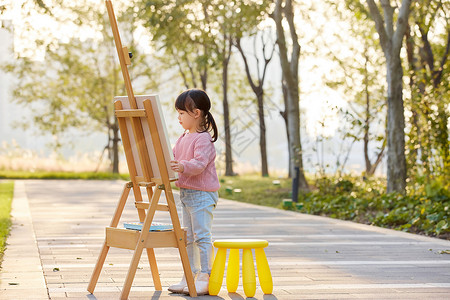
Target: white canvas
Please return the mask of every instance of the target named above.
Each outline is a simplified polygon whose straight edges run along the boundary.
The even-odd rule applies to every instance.
[[[170,169],[170,161],[174,159],[173,153],[168,134],[161,105],[159,99],[158,95],[140,95],[135,96],[138,108],[142,109],[144,108],[143,101],[149,99],[152,105],[154,116],[157,126],[157,130],[159,134],[163,150],[165,162],[169,173],[169,178],[178,178],[177,173]],[[150,131],[147,120],[146,118],[142,117],[140,121],[142,125],[153,174],[155,178],[161,178],[157,160],[155,153]],[[137,147],[133,133],[130,119],[126,117],[126,124],[129,134],[130,142],[132,149],[133,156],[138,177],[143,175],[142,167],[140,163]],[[121,101],[123,109],[131,109],[128,98],[127,96],[119,96],[114,98],[114,102]]]

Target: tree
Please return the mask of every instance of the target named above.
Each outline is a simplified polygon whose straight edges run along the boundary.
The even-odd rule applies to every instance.
[[[205,90],[207,89],[208,75],[214,65],[214,63],[209,46],[211,42],[206,30],[204,10],[201,3],[197,3],[194,1],[184,1],[182,4],[175,1],[139,1],[129,10],[137,11],[137,16],[141,21],[142,25],[150,31],[155,48],[163,51],[164,54],[160,55],[160,59],[164,62],[167,69],[176,68],[180,74],[184,84],[187,89],[196,87]]]
[[[182,3],[175,1],[144,1],[139,4],[139,16],[144,20],[144,26],[148,28],[153,36],[153,41],[168,54],[167,65],[168,70],[174,66],[178,68],[186,88],[198,87],[196,78],[201,78],[202,88],[206,91],[208,75],[212,70],[219,68],[222,75],[221,81],[225,139],[225,174],[229,176],[234,175],[232,153],[227,81],[228,67],[231,54],[231,36],[225,23],[227,19],[223,14],[225,10],[224,4],[219,1],[186,1]],[[219,8],[215,13],[214,8]]]
[[[208,20],[216,20],[220,21],[216,25],[216,39],[212,39],[214,44],[213,49],[217,56],[218,63],[221,67],[222,79],[222,96],[225,139],[225,176],[232,176],[236,175],[233,170],[233,162],[232,155],[230,114],[228,94],[228,76],[230,59],[232,54],[232,42],[234,34],[233,29],[233,24],[227,20],[230,17],[228,3],[226,5],[222,4],[217,11],[211,11]],[[231,13],[231,17],[236,14]]]
[[[259,31],[252,35],[253,43],[253,58],[256,62],[255,66],[256,68],[257,84],[253,79],[248,60],[248,55],[244,51],[241,44],[241,38],[238,37],[234,42],[235,47],[237,48],[243,60],[248,81],[256,97],[257,101],[259,126],[260,138],[261,168],[261,172],[262,176],[269,176],[267,158],[266,135],[266,131],[264,107],[264,84],[268,65],[272,59],[275,48],[275,44],[271,42],[271,33],[269,30],[268,35],[263,31]],[[261,50],[257,49],[257,40],[259,37],[261,41]],[[258,52],[261,51],[263,61],[261,66]]]
[[[387,77],[387,99],[388,107],[387,112],[388,116],[387,127],[387,192],[397,192],[404,193],[406,185],[405,133],[404,105],[402,93],[403,87],[403,72],[400,55],[403,38],[407,27],[410,8],[411,0],[403,0],[397,16],[396,27],[394,30],[394,17],[395,7],[391,6],[390,0],[380,0],[381,5],[384,16],[383,18],[378,7],[373,0],[367,0],[370,14],[375,23],[375,27],[378,33],[382,49],[386,59]]]
[[[331,87],[342,91],[343,96],[348,100],[348,109],[342,112],[350,125],[350,130],[344,128],[344,136],[363,143],[363,154],[365,165],[365,175],[370,176],[374,174],[384,155],[386,144],[385,126],[386,120],[385,110],[386,106],[385,91],[387,86],[382,82],[386,75],[383,69],[385,62],[383,54],[379,44],[379,40],[375,37],[376,30],[367,22],[368,11],[361,7],[354,7],[354,3],[343,3],[339,1],[332,1],[330,6],[338,15],[341,20],[348,21],[343,29],[338,29],[335,35],[339,42],[346,45],[344,53],[340,53],[324,39],[324,42],[329,50],[327,55],[332,57],[338,68],[332,68],[326,76],[326,83]],[[353,41],[348,41],[348,35],[360,37]],[[378,144],[377,149],[373,151],[373,144]],[[376,129],[382,127],[382,131]]]
[[[265,15],[268,7],[268,3],[258,4],[258,3],[239,0],[230,2],[228,1],[219,0],[211,2],[213,8],[208,15],[208,20],[215,20],[210,23],[211,31],[216,33],[213,39],[213,49],[217,56],[218,62],[221,66],[222,74],[223,108],[224,116],[225,142],[226,149],[225,153],[226,163],[225,175],[231,176],[235,174],[232,168],[232,155],[230,113],[228,101],[228,75],[230,59],[232,54],[232,46],[234,40],[240,40],[244,33],[253,31]]]
[[[374,138],[378,142],[382,141],[382,144],[380,148],[378,153],[376,153],[375,161],[373,163],[369,156],[369,142],[372,140],[371,135],[370,127],[372,122],[377,116],[377,114],[372,114],[373,109],[374,110],[379,112],[385,105],[384,101],[380,101],[376,94],[375,97],[375,106],[372,98],[373,94],[369,90],[371,86],[371,80],[369,71],[368,66],[370,59],[368,51],[367,43],[365,43],[364,51],[364,69],[363,73],[364,79],[364,95],[365,105],[363,129],[364,135],[363,139],[364,147],[365,173],[368,176],[372,176],[375,172],[383,157],[386,144],[386,137],[383,135],[379,135]],[[380,104],[377,107],[376,103]]]
[[[232,40],[242,32],[259,24],[261,17],[261,7],[266,8],[267,4],[261,5],[253,2],[237,1],[232,2],[220,0],[196,1],[185,1],[181,3],[177,1],[145,1],[138,4],[140,17],[147,21],[143,24],[153,33],[153,41],[159,45],[171,59],[167,60],[169,68],[176,65],[179,69],[186,86],[197,81],[188,79],[196,78],[195,73],[199,73],[205,90],[207,75],[212,70],[217,70],[221,75],[221,79],[225,142],[225,175],[231,176],[235,174],[233,170],[232,144],[229,101],[228,96],[228,80],[229,64],[232,53]],[[182,67],[186,67],[186,71],[182,71]]]
[[[407,107],[411,113],[409,117],[410,123],[407,142],[407,161],[411,177],[415,177],[415,181],[420,181],[420,177],[425,177],[427,184],[434,178],[441,176],[448,176],[448,170],[450,163],[448,132],[448,122],[449,114],[446,109],[450,99],[448,78],[449,66],[448,59],[450,48],[450,26],[444,1],[427,1],[421,0],[414,3],[406,34],[406,46],[407,52],[410,96]]]
[[[49,7],[45,4],[43,0],[32,0],[34,1],[29,1],[27,2],[31,2],[36,8],[41,10],[47,13],[50,13]],[[9,10],[10,8],[11,10],[12,3],[1,3],[0,6],[0,14],[1,16],[4,12]]]
[[[283,92],[285,90],[287,126],[289,147],[290,159],[290,167],[291,174],[295,174],[295,168],[299,169],[299,188],[305,190],[309,189],[304,173],[303,166],[303,160],[300,133],[299,84],[298,70],[300,53],[300,47],[294,21],[294,14],[292,0],[276,0],[274,10],[272,17],[276,25],[277,41],[282,72],[282,78]],[[288,22],[290,40],[292,44],[290,53],[288,53],[288,48],[283,23],[284,19]]]
[[[104,12],[97,7],[88,7],[79,6],[72,7],[71,16],[77,19],[80,24],[84,22],[95,23],[96,27],[102,34],[102,39],[89,39],[82,42],[78,37],[72,37],[66,43],[54,39],[51,44],[46,45],[45,55],[45,61],[37,61],[27,57],[19,56],[16,61],[7,66],[7,70],[14,73],[18,80],[13,92],[15,101],[25,106],[32,111],[33,122],[39,131],[50,134],[55,137],[53,145],[57,148],[64,144],[70,142],[70,136],[64,139],[64,135],[74,128],[88,132],[97,131],[106,131],[108,135],[107,144],[105,148],[109,153],[112,171],[118,173],[119,158],[118,151],[119,136],[117,120],[114,116],[112,98],[119,94],[124,94],[123,83],[119,78],[120,67],[115,56],[111,30]],[[152,72],[142,64],[138,64],[135,72],[147,76]],[[24,124],[30,126],[27,119]],[[131,45],[130,50],[136,49]]]

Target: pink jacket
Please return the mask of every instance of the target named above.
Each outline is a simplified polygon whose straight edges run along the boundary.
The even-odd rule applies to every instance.
[[[210,135],[207,131],[200,133],[184,133],[177,141],[173,149],[175,160],[179,161],[184,167],[183,173],[178,173],[179,177],[178,181],[175,183],[177,187],[205,191],[217,191],[220,186],[215,166],[216,151]]]

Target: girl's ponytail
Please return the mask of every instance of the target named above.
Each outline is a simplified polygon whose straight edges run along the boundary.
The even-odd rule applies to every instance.
[[[207,131],[213,131],[212,142],[216,142],[218,138],[218,130],[214,119],[211,113],[211,112],[208,111],[205,117],[205,127]]]

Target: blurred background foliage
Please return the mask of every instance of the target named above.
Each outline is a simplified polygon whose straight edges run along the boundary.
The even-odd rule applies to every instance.
[[[273,15],[276,3],[284,7],[283,21],[286,36],[293,32],[288,24],[292,19],[301,48],[300,69],[311,60],[326,61],[321,89],[329,88],[343,97],[346,103],[344,109],[331,105],[316,124],[314,140],[302,135],[302,153],[307,150],[318,158],[313,160],[304,155],[305,169],[316,170],[306,174],[309,188],[299,192],[298,205],[292,208],[301,212],[323,215],[412,232],[448,237],[450,211],[450,150],[449,129],[450,105],[449,59],[450,45],[450,2],[438,0],[422,0],[412,1],[400,53],[403,75],[401,87],[403,110],[397,117],[405,117],[403,156],[406,162],[406,188],[387,192],[387,178],[377,171],[385,158],[388,136],[387,63],[374,22],[366,1],[351,0],[339,1],[329,0],[319,4],[308,1],[295,1],[291,8],[283,1],[224,1],[220,0],[184,1],[180,6],[178,1],[118,1],[114,3],[124,42],[135,55],[130,69],[137,94],[167,86],[201,87],[223,101],[223,132],[230,130],[234,124],[227,119],[227,109],[239,116],[247,110],[258,110],[263,117],[246,123],[246,127],[258,127],[260,157],[264,162],[265,143],[270,145],[271,139],[265,140],[265,126],[260,125],[271,109],[287,120],[286,79],[264,86],[259,68],[265,60],[260,54],[275,49],[275,56],[279,56],[280,35],[276,36]],[[105,134],[105,147],[98,150],[108,159],[98,162],[98,156],[85,161],[89,172],[79,178],[127,178],[119,173],[120,139],[111,100],[114,95],[124,94],[123,83],[103,2],[85,0],[72,2],[22,1],[20,9],[24,21],[15,33],[26,41],[29,47],[1,65],[1,69],[17,78],[13,87],[12,100],[30,111],[32,117],[21,124],[37,133],[51,134],[54,149],[71,142],[71,129],[96,130]],[[269,172],[262,162],[257,174],[222,177],[221,197],[283,208],[282,200],[291,197],[292,174],[280,178]],[[70,171],[58,156],[56,167],[46,162],[39,164],[35,153],[5,145],[0,148],[0,178],[75,178],[59,171]],[[217,167],[228,175],[234,175],[233,167],[236,163],[231,156],[235,131],[231,130],[225,139],[230,148],[218,155]],[[365,164],[362,172],[353,172],[347,164],[355,144],[363,145],[360,154]],[[243,60],[253,54],[255,70],[248,72],[260,81],[260,90],[254,94]],[[338,128],[332,136],[327,132],[328,114],[338,115]],[[34,18],[38,14],[52,21],[43,35]],[[257,94],[280,95],[276,107],[267,97],[261,102]],[[14,7],[12,3],[0,5],[0,19]],[[240,40],[256,41],[240,55]],[[286,142],[285,150],[296,155],[301,148],[293,148]],[[268,33],[274,36],[258,44],[256,38]],[[301,132],[305,133],[304,112],[299,117]],[[300,95],[296,105],[302,105],[304,90],[300,89]],[[269,62],[282,68],[279,57]],[[294,43],[286,38],[287,47],[290,51]],[[399,14],[395,8],[394,21]],[[299,78],[298,87],[305,78]],[[318,61],[316,71],[321,71]]]

